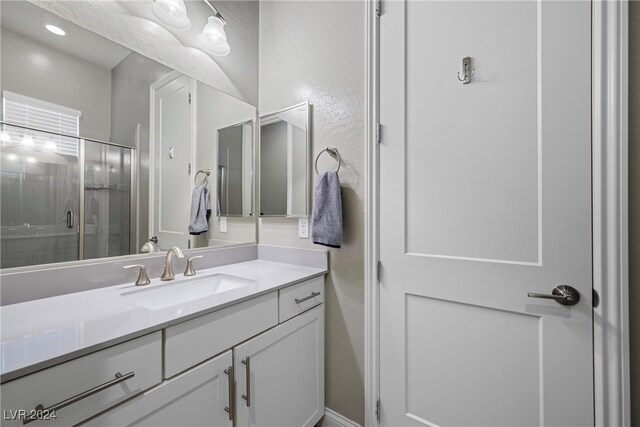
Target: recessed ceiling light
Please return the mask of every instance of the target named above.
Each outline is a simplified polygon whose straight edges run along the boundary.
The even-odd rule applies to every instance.
[[[47,30],[56,35],[63,36],[67,33],[61,28],[57,26],[50,24],[46,24],[45,27]]]

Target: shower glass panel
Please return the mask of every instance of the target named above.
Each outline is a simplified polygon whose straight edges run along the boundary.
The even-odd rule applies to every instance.
[[[79,259],[79,139],[47,133],[10,125],[0,125],[1,152],[0,157],[0,237],[2,254],[0,268],[4,268],[75,260]]]
[[[131,163],[131,149],[99,143],[87,140],[84,147],[84,245],[83,258],[87,259],[126,255],[130,253],[131,186],[132,172]]]

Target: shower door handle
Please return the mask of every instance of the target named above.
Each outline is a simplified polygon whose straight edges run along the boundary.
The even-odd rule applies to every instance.
[[[74,215],[72,211],[67,211],[67,228],[72,229],[74,226]]]

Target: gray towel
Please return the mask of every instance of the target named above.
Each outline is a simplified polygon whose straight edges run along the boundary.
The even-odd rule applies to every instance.
[[[313,206],[312,231],[312,241],[316,244],[337,248],[341,248],[342,238],[342,214],[341,191],[340,184],[337,172],[331,171],[323,173],[316,178]]]
[[[209,190],[205,185],[198,185],[193,188],[192,194],[191,205],[190,223],[188,229],[190,235],[198,235],[208,231],[208,222],[211,212],[211,204]]]

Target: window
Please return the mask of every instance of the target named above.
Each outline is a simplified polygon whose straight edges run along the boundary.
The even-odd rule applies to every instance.
[[[3,121],[39,129],[73,135],[79,135],[79,120],[81,112],[73,109],[4,90],[3,95]],[[78,139],[37,132],[11,127],[5,128],[12,140],[18,143],[22,142],[33,146],[37,149],[50,150],[62,155],[78,156]]]

